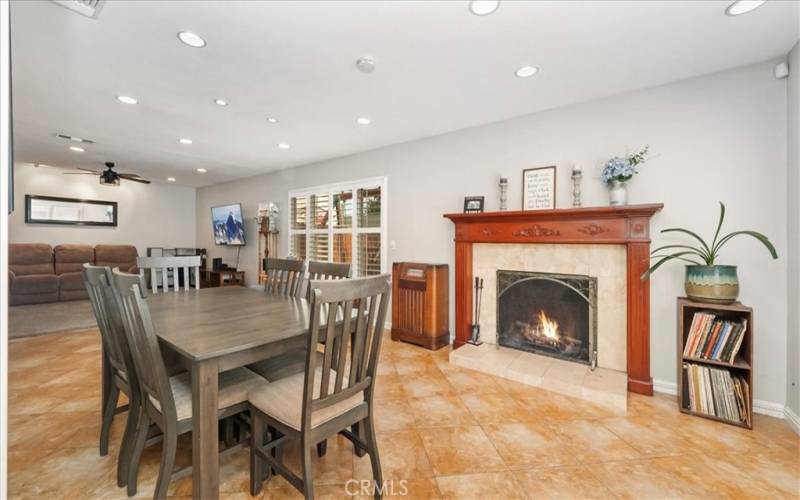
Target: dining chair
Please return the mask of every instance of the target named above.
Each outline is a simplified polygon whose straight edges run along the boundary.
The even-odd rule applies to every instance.
[[[163,433],[161,464],[153,498],[165,498],[169,483],[173,480],[191,473],[191,467],[174,470],[178,435],[192,431],[192,386],[190,374],[186,373],[169,377],[164,363],[146,299],[143,293],[143,285],[139,276],[122,273],[115,269],[113,273],[113,284],[118,305],[122,314],[124,330],[130,347],[131,356],[139,381],[141,403],[138,427],[132,447],[127,482],[129,496],[135,495],[139,461],[152,424]],[[247,394],[251,388],[267,384],[266,380],[246,368],[236,368],[219,374],[218,404],[217,419],[225,419],[248,409]],[[222,453],[226,454],[240,448],[241,444],[224,449]]]
[[[376,498],[381,496],[382,477],[374,426],[374,386],[385,318],[391,294],[390,274],[349,280],[311,281],[312,301],[305,372],[267,384],[256,386],[248,395],[251,417],[250,488],[252,496],[259,494],[264,481],[273,469],[308,498],[313,498],[311,449],[318,443],[337,434],[341,434],[370,455]],[[299,441],[301,446],[302,477],[297,476],[282,463],[282,450],[287,441]],[[363,425],[363,438],[348,429],[355,424]],[[316,356],[318,348],[322,350],[322,360]],[[355,320],[355,330],[350,328]]]
[[[267,276],[265,287],[265,292],[269,294],[285,296],[298,297],[305,272],[305,260],[266,258],[265,269]]]
[[[315,280],[342,279],[347,279],[351,277],[352,271],[352,265],[349,263],[339,263],[308,260],[308,275],[307,280],[309,284],[307,287],[306,296],[307,300],[311,300],[311,290],[310,281]]]
[[[127,421],[120,448],[117,465],[117,484],[121,487],[126,485],[130,451],[129,446],[131,436],[136,429],[139,410],[139,394],[138,379],[135,372],[125,336],[122,318],[115,301],[111,284],[113,278],[110,267],[96,266],[85,263],[82,270],[82,276],[99,329],[103,349],[104,363],[108,363],[109,379],[103,392],[101,433],[99,443],[100,455],[104,456],[108,454],[109,434],[114,415],[128,410]],[[117,407],[120,392],[124,393],[129,401],[128,405]]]
[[[173,256],[137,257],[137,265],[139,269],[149,269],[150,281],[152,293],[158,294],[159,281],[161,281],[164,293],[169,292],[170,286],[169,279],[172,275],[173,291],[178,292],[181,288],[179,275],[182,270],[183,283],[185,291],[191,288],[192,275],[194,278],[194,288],[199,290],[200,282],[199,269],[201,261],[200,255],[184,256]]]

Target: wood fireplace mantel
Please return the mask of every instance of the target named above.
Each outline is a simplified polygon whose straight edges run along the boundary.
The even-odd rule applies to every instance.
[[[650,375],[649,334],[649,282],[639,278],[649,268],[650,240],[650,217],[663,208],[663,204],[558,209],[548,210],[445,214],[455,225],[455,348],[460,347],[469,339],[472,320],[473,243],[556,244],[612,244],[625,245],[627,253],[627,357],[628,391],[652,396],[652,379]]]

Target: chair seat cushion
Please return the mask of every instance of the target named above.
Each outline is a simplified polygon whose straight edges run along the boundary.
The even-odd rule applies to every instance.
[[[11,293],[18,294],[36,294],[54,292],[58,292],[58,277],[53,274],[46,274],[42,275],[34,275],[18,276],[13,279],[11,286]]]
[[[219,378],[218,409],[223,409],[247,401],[248,392],[253,388],[268,384],[267,380],[246,368],[242,367],[220,373]],[[181,421],[192,417],[192,398],[191,373],[186,372],[179,375],[174,376],[169,379],[176,407],[177,419]],[[150,401],[159,411],[161,410],[159,402],[150,395]]]
[[[286,353],[248,366],[253,371],[265,378],[270,382],[274,382],[292,375],[299,373],[304,373],[307,355],[307,351],[304,347]],[[318,365],[322,363],[322,357],[321,353],[317,353],[317,361]]]
[[[265,414],[299,431],[301,427],[302,413],[302,402],[304,389],[305,373],[298,373],[277,381],[259,386],[250,391],[248,397],[250,404]],[[364,401],[363,392],[359,392],[349,398],[327,407],[313,412],[312,417],[311,428],[316,427],[337,417],[356,407]],[[315,379],[313,399],[318,399],[320,390],[321,369],[317,367]],[[329,395],[333,390],[335,379],[335,372],[331,372]],[[344,377],[344,386],[347,386],[347,377]]]

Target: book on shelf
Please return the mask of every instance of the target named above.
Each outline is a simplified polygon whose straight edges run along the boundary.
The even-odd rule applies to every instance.
[[[715,315],[707,312],[696,312],[693,317],[687,338],[685,342],[683,356],[692,358],[713,360],[733,364],[740,349],[747,329],[747,319],[727,320],[719,318]]]
[[[688,410],[751,426],[751,410],[749,402],[749,385],[746,378],[731,372],[727,369],[711,367],[688,362],[683,362],[683,399],[687,405]]]

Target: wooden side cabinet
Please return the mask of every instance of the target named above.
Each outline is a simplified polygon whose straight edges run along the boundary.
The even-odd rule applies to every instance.
[[[422,346],[432,350],[438,349],[450,343],[449,320],[449,270],[447,264],[430,264],[403,262],[393,263],[392,323],[391,338],[395,341],[399,340]]]

